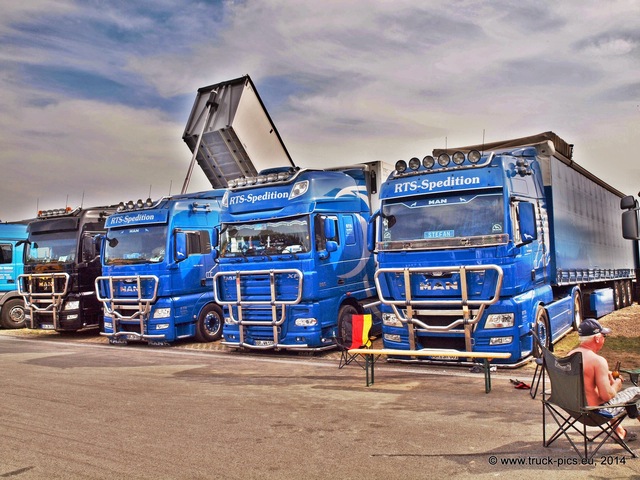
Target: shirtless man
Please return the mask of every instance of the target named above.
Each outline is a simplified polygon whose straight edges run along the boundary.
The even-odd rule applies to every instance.
[[[589,406],[595,406],[611,404],[619,404],[634,401],[640,406],[640,387],[632,387],[622,390],[623,380],[621,376],[614,379],[605,358],[598,354],[604,344],[606,336],[611,333],[611,329],[603,327],[594,319],[585,319],[578,328],[579,346],[570,353],[578,351],[582,353],[584,382],[586,399]],[[633,432],[628,432],[619,425],[616,432],[624,441],[635,441],[638,435]],[[621,409],[608,409],[614,415]]]

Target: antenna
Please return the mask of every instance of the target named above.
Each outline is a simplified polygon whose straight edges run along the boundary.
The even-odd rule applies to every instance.
[[[448,139],[446,135],[445,137],[445,151],[447,150],[448,146]]]
[[[67,193],[66,199],[65,208],[69,206],[68,204],[68,200],[69,196]]]
[[[169,192],[169,196],[171,196],[172,182],[172,180],[170,180]]]
[[[485,137],[485,129],[483,129],[482,140],[482,149],[481,154],[484,154]]]
[[[81,203],[80,207],[83,208],[85,193],[85,192],[83,189]]]
[[[151,198],[151,194],[152,184],[150,184],[149,191],[148,199],[149,198]]]

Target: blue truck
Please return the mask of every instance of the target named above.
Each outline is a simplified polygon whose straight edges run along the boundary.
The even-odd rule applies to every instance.
[[[101,274],[100,252],[95,240],[105,232],[105,222],[107,217],[115,211],[115,206],[100,206],[87,208],[77,207],[73,209],[69,207],[38,212],[38,217],[27,225],[28,237],[25,242],[24,255],[24,273],[18,277],[18,292],[23,296],[27,309],[26,325],[30,328],[61,331],[75,331],[86,328],[99,328],[102,321],[102,307],[95,294],[94,281]]]
[[[23,243],[27,236],[27,229],[26,224],[18,223],[0,223],[0,326],[10,329],[23,328],[25,324],[25,307],[24,300],[17,291],[17,279],[23,272]]]
[[[253,173],[262,165],[292,165],[289,155],[250,78],[246,76],[199,88],[182,138],[192,152],[192,159],[180,194],[163,198],[156,202],[150,200],[122,203],[108,221],[102,259],[103,275],[96,280],[95,288],[99,299],[104,304],[105,318],[103,334],[114,344],[123,344],[134,339],[152,344],[166,344],[181,339],[192,338],[201,342],[211,342],[221,337],[223,319],[222,308],[214,302],[212,278],[217,270],[212,243],[214,228],[219,222],[220,203],[229,180]],[[194,193],[187,192],[196,161],[211,184],[213,190]]]
[[[222,310],[213,300],[212,277],[215,265],[212,253],[212,233],[219,220],[220,203],[224,190],[209,191],[164,197],[155,202],[151,200],[121,203],[114,214],[107,219],[102,251],[102,275],[96,278],[95,285],[98,300],[104,305],[104,322],[102,334],[113,344],[125,344],[132,340],[146,341],[151,344],[165,344],[179,339],[195,337],[199,341],[213,341],[220,337],[222,329]]]
[[[268,170],[257,176],[243,177],[231,182],[222,203],[220,234],[218,243],[219,265],[214,281],[216,301],[225,307],[225,323],[223,329],[223,344],[233,349],[316,351],[335,348],[337,331],[351,315],[361,313],[376,300],[373,279],[375,268],[374,258],[367,248],[366,235],[371,209],[371,195],[375,193],[380,164],[375,163],[333,170],[315,170],[287,167]]]
[[[383,313],[383,341],[386,348],[410,350],[428,348],[486,352],[509,352],[512,358],[495,362],[518,366],[533,353],[532,328],[547,347],[578,326],[585,314],[598,317],[632,303],[632,281],[635,276],[633,247],[621,237],[620,200],[624,195],[573,161],[572,147],[551,131],[534,136],[449,150],[434,150],[432,155],[397,162],[395,170],[380,189],[381,207],[372,220],[369,233],[370,248],[375,250],[379,265],[375,279]],[[452,355],[450,361],[466,362],[465,358]]]

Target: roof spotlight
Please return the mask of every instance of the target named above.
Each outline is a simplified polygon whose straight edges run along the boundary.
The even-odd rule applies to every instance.
[[[435,160],[433,156],[429,155],[428,155],[423,158],[422,163],[425,168],[430,169],[435,165]]]
[[[138,208],[142,208],[144,205],[143,201],[141,200],[143,199],[138,199],[136,203],[136,207]]]
[[[470,163],[475,164],[480,160],[481,156],[480,152],[476,150],[471,150],[468,155],[468,159]]]
[[[126,208],[129,210],[133,210],[135,206],[134,202],[131,200],[129,200],[126,204]]]
[[[460,151],[456,151],[453,155],[452,159],[454,164],[459,165],[460,165],[465,161],[465,157],[464,153]]]
[[[404,160],[400,160],[396,162],[395,167],[396,172],[401,173],[402,173],[406,170],[407,166],[406,162]]]
[[[421,162],[420,162],[419,158],[415,157],[414,157],[409,160],[409,168],[415,171],[416,170],[420,167]]]
[[[443,167],[444,167],[448,166],[451,160],[450,156],[446,153],[443,153],[438,156],[438,164]]]

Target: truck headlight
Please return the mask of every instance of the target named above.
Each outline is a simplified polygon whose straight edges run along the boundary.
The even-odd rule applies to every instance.
[[[103,323],[103,327],[106,329],[113,329],[113,323],[111,322],[106,321]]]
[[[171,308],[169,307],[167,308],[159,308],[154,311],[153,318],[169,318],[171,315]]]
[[[502,328],[513,327],[515,320],[515,315],[512,313],[498,313],[496,314],[489,314],[485,323],[485,328],[487,329]]]
[[[295,325],[298,326],[304,327],[313,326],[317,325],[317,319],[315,318],[298,318],[296,319],[295,320]]]
[[[387,313],[383,313],[382,317],[383,323],[383,324],[387,326],[398,327],[403,327],[403,323],[397,318],[395,314]]]
[[[155,325],[155,329],[158,330],[168,329],[170,325],[167,323],[160,323]]]
[[[79,300],[75,300],[73,301],[67,301],[65,304],[64,310],[75,310],[79,309],[80,303],[80,301]]]
[[[507,337],[494,337],[490,338],[490,340],[489,345],[493,346],[498,345],[503,345],[512,343],[514,337],[510,336],[505,336]]]
[[[400,342],[401,340],[401,339],[400,335],[394,334],[384,334],[384,339],[391,342]]]

